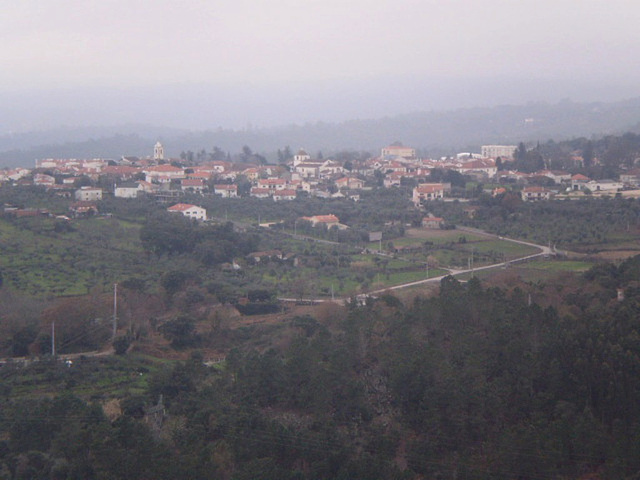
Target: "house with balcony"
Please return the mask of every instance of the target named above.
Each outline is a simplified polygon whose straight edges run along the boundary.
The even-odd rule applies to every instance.
[[[544,187],[536,186],[524,187],[521,192],[521,196],[522,200],[527,202],[548,200],[551,198],[552,192]]]
[[[412,200],[415,206],[419,207],[425,203],[430,201],[437,200],[444,198],[445,189],[445,185],[441,183],[426,183],[418,186],[413,189]]]

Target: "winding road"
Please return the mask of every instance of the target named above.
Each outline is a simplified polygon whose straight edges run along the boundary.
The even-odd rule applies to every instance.
[[[381,294],[385,292],[407,288],[433,282],[439,282],[444,278],[448,276],[454,276],[492,269],[505,267],[513,263],[527,261],[542,256],[547,256],[556,255],[556,252],[550,247],[529,242],[490,234],[481,230],[459,227],[458,230],[494,238],[535,248],[539,250],[539,252],[507,261],[484,266],[466,269],[449,269],[447,274],[406,283],[375,290],[360,294],[355,298],[360,299]],[[319,303],[330,302],[344,304],[351,299],[347,298],[323,299],[308,299],[278,298],[278,300],[285,302],[300,302]]]

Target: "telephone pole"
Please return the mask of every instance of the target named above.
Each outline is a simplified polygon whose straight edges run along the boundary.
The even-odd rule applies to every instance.
[[[114,296],[113,317],[113,330],[112,335],[114,341],[116,337],[117,327],[117,283],[115,283],[114,286]]]

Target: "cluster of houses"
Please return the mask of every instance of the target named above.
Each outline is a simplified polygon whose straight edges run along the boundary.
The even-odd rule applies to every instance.
[[[0,170],[0,181],[17,185],[31,185],[42,186],[76,201],[72,208],[72,214],[81,215],[97,211],[94,204],[107,194],[122,198],[133,198],[146,195],[168,204],[183,205],[180,201],[185,194],[215,195],[227,198],[249,196],[277,201],[291,201],[301,194],[326,198],[349,198],[357,201],[361,190],[377,186],[392,188],[402,185],[413,185],[412,202],[418,207],[430,201],[446,198],[452,190],[449,183],[425,183],[434,169],[455,171],[479,181],[518,185],[517,190],[524,201],[548,200],[553,194],[581,191],[615,193],[624,187],[640,185],[640,170],[632,170],[621,175],[619,180],[592,180],[580,174],[547,170],[527,174],[516,171],[498,171],[497,159],[510,160],[517,146],[503,145],[484,145],[481,154],[461,153],[455,156],[433,160],[419,157],[413,148],[400,145],[392,145],[382,148],[379,156],[346,162],[329,159],[314,159],[301,148],[285,165],[258,165],[225,161],[213,161],[197,164],[186,164],[182,159],[165,159],[164,148],[159,142],[154,147],[153,156],[142,158],[126,156],[116,161],[100,159],[38,159],[34,170],[23,168]],[[193,218],[207,218],[205,213],[188,210]],[[493,191],[495,196],[507,191],[500,188]]]
[[[557,195],[566,195],[578,192],[583,193],[587,192],[597,194],[614,194],[626,188],[634,188],[640,185],[640,176],[629,182],[622,181],[623,174],[620,181],[607,179],[601,180],[593,180],[581,174],[572,174],[562,171],[541,170],[530,174],[523,174],[519,172],[499,172],[498,181],[504,182],[507,178],[524,187],[520,190],[520,195],[523,201],[533,201],[548,200]],[[506,188],[497,188],[491,193],[495,196],[506,193]],[[546,179],[546,186],[539,185],[542,179]]]

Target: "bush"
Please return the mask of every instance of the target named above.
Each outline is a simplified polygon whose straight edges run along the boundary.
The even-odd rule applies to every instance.
[[[131,338],[128,334],[124,336],[120,336],[114,339],[112,344],[116,355],[124,355],[127,351],[132,342],[131,343]]]
[[[182,315],[163,324],[159,329],[163,336],[169,340],[170,340],[173,347],[178,348],[193,346],[197,343],[198,337],[195,331],[195,320],[191,317],[187,315]]]
[[[277,303],[248,303],[244,305],[239,304],[235,305],[236,309],[243,315],[252,315],[269,314],[276,313],[280,311],[280,305]]]

